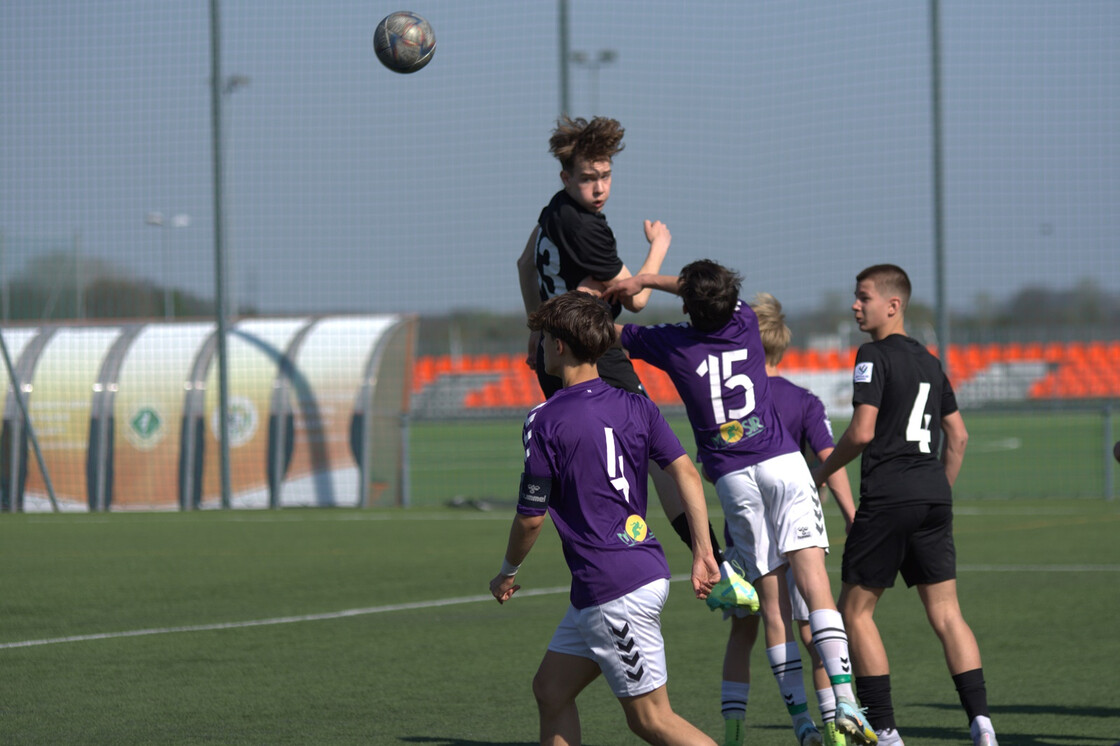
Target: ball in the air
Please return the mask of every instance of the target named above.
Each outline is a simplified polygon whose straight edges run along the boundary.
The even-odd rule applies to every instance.
[[[395,72],[406,74],[416,72],[428,64],[433,57],[436,45],[435,35],[427,20],[415,13],[408,11],[393,12],[380,21],[375,30],[373,38],[373,45],[378,58],[386,67]]]
[[[1113,454],[1115,459],[1120,463],[1120,441],[1117,441],[1114,445],[1113,450]]]

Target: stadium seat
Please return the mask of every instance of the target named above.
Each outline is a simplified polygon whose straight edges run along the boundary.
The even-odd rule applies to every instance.
[[[1055,363],[1062,363],[1066,358],[1066,353],[1065,344],[1061,342],[1048,342],[1044,347],[1043,354],[1043,358],[1046,362]]]

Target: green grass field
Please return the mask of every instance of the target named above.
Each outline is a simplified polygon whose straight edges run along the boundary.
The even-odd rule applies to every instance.
[[[0,515],[0,744],[535,744],[536,716],[529,683],[552,630],[566,607],[567,572],[550,526],[522,570],[523,594],[503,607],[488,598],[487,584],[500,562],[512,513],[507,505],[488,512],[439,508],[163,514]],[[981,643],[993,717],[1004,746],[1107,746],[1117,741],[1120,707],[1112,702],[1120,644],[1113,628],[1120,608],[1120,506],[1109,501],[961,500],[956,507],[960,586],[965,613]],[[952,684],[914,592],[899,588],[885,594],[879,619],[894,665],[894,692],[899,721],[910,746],[964,743],[968,733]],[[721,733],[718,679],[727,626],[676,582],[663,618],[670,668],[669,691],[675,708],[717,739]],[[793,743],[787,717],[760,650],[755,649],[748,743]],[[581,698],[585,743],[606,746],[633,742],[614,697],[597,681]],[[688,556],[678,540],[665,540],[674,572],[687,572]],[[672,535],[657,512],[650,515],[655,532]],[[834,544],[839,548],[838,516],[830,509]]]
[[[1072,498],[1104,499],[1106,491],[1106,469],[1113,469],[1112,498],[1120,494],[1120,467],[1111,459],[1111,443],[1104,443],[1104,420],[1100,412],[1073,412],[1061,410],[1042,410],[1026,412],[965,412],[970,439],[962,472],[954,491],[956,496],[967,499]],[[500,501],[513,498],[522,467],[521,420],[422,422],[413,425],[410,451],[412,462],[411,500],[415,506],[443,505],[456,496]],[[687,449],[695,450],[691,432],[684,417],[668,418]],[[858,495],[859,464],[853,462],[847,470]],[[834,432],[838,439],[848,422],[835,419]],[[1116,421],[1112,431],[1120,438],[1120,421]],[[1119,420],[1120,407],[1112,417]]]

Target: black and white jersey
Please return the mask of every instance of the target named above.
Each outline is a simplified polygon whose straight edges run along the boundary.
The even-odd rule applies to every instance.
[[[854,388],[853,405],[867,404],[879,407],[874,436],[862,454],[860,502],[867,500],[888,502],[892,505],[951,503],[951,492],[940,458],[942,417],[958,411],[955,395],[939,360],[914,339],[897,334],[861,346],[857,354],[853,378]]]

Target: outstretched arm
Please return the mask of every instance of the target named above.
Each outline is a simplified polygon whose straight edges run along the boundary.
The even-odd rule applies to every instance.
[[[671,234],[663,222],[646,220],[644,224],[645,235],[650,244],[649,252],[639,270],[639,275],[659,273],[671,241]],[[608,297],[606,294],[617,284],[629,281],[632,277],[630,270],[624,265],[619,274],[604,283],[601,289],[610,302],[619,302],[631,312],[640,312],[647,304],[651,293],[649,288],[637,288],[633,291]]]
[[[814,482],[818,485],[824,484],[832,474],[860,455],[873,438],[879,408],[869,404],[857,404],[851,421],[832,452],[824,462],[812,470]]]
[[[490,581],[490,590],[499,603],[505,603],[521,586],[515,584],[515,574],[537,540],[546,515],[528,516],[519,514],[514,517],[501,571]]]
[[[677,276],[643,273],[635,276],[613,281],[604,293],[604,298],[610,302],[620,302],[627,306],[627,298],[632,298],[643,293],[647,294],[654,289],[674,294],[678,293],[679,280]]]
[[[833,495],[845,521],[845,533],[850,531],[855,514],[855,506],[846,469],[841,467],[827,477],[826,483]],[[836,449],[832,448],[825,448],[815,454],[822,463],[826,462],[829,456]]]
[[[713,585],[720,580],[720,572],[714,556],[709,534],[708,516],[701,478],[687,455],[683,455],[663,469],[677,484],[692,539],[693,559],[691,578],[696,598],[706,598]]]

